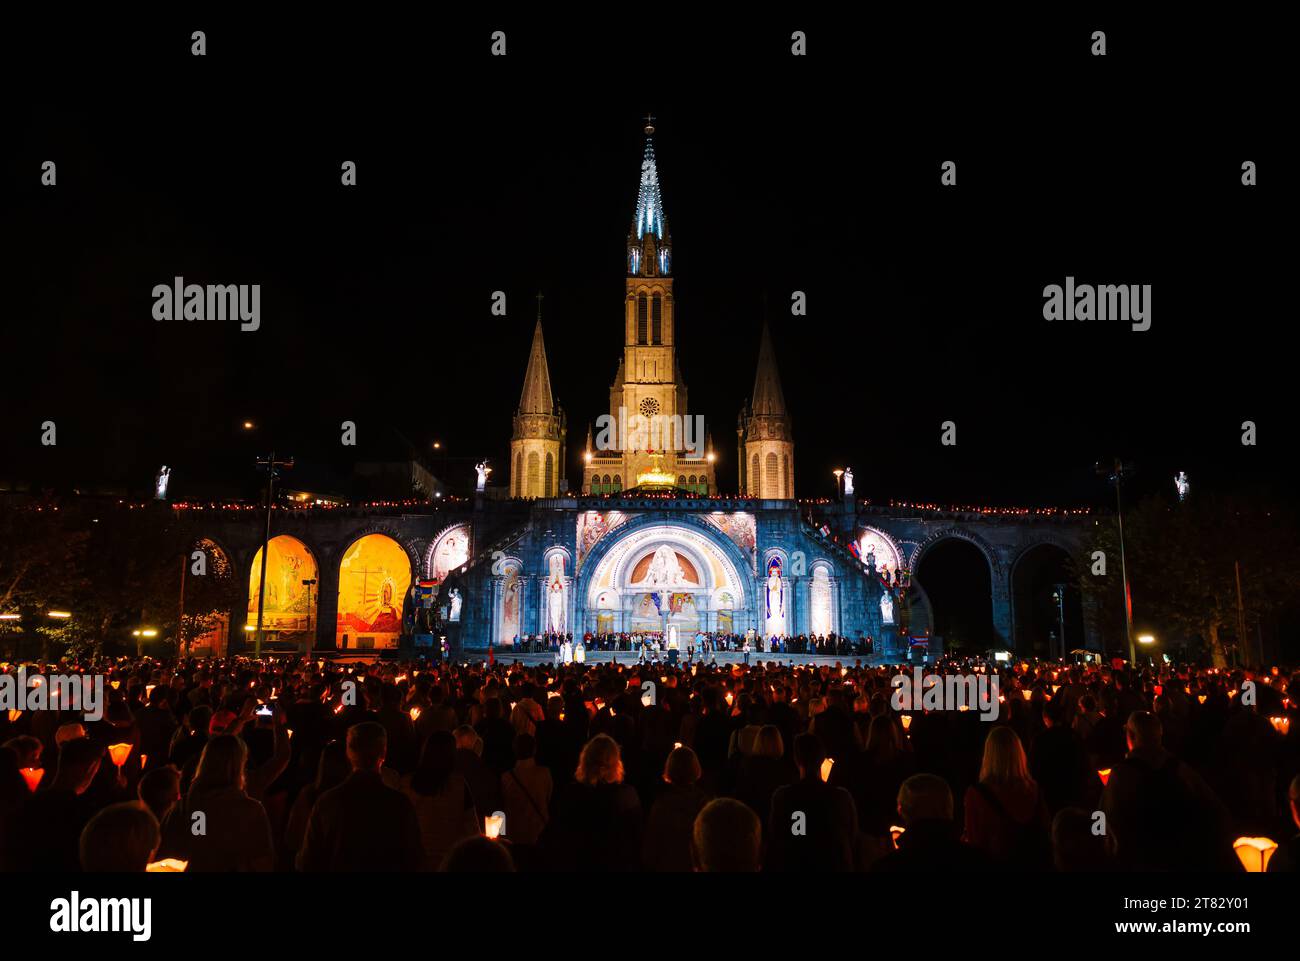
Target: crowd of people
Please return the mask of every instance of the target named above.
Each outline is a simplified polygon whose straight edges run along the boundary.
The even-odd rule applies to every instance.
[[[972,710],[900,710],[890,680],[904,668],[849,663],[793,666],[760,659],[746,665],[553,664],[400,662],[350,663],[290,656],[264,659],[125,659],[26,665],[27,675],[103,674],[108,704],[98,721],[67,710],[9,711],[0,717],[0,866],[9,871],[138,871],[158,862],[183,862],[189,872],[242,871],[959,871],[1243,870],[1233,846],[1239,836],[1275,838],[1271,872],[1300,866],[1300,743],[1290,731],[1300,673],[1191,666],[1125,667],[1034,662],[944,661],[927,672],[998,675],[997,719]]]
[[[681,633],[677,642],[680,655],[703,659],[715,653],[751,651],[757,653],[814,655],[848,657],[871,657],[875,652],[875,639],[862,633],[855,639],[834,633],[822,634],[765,637],[753,631],[745,634],[697,631]],[[672,642],[659,631],[639,631],[628,633],[586,633],[576,640],[573,634],[546,633],[516,636],[507,651],[519,653],[558,653],[567,645],[571,647],[580,644],[587,651],[636,653],[643,660],[663,658]]]

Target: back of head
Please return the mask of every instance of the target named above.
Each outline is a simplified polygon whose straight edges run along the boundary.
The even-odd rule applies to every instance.
[[[242,739],[233,735],[219,735],[209,739],[204,747],[190,791],[191,796],[207,792],[231,787],[242,788],[244,784],[244,769],[247,757],[247,749]]]
[[[321,750],[315,783],[315,788],[318,795],[342,783],[347,778],[351,771],[345,744],[336,739],[326,744]]]
[[[387,748],[387,732],[380,723],[372,721],[365,721],[352,726],[347,733],[347,750],[349,759],[355,770],[377,771],[385,759]]]
[[[143,872],[160,844],[160,833],[158,821],[144,805],[138,802],[124,802],[106,807],[93,816],[83,829],[80,839],[80,863],[85,872]]]
[[[622,783],[623,777],[623,767],[620,750],[617,743],[607,735],[601,734],[591,739],[583,748],[574,777],[581,783],[591,786]]]
[[[774,725],[765,725],[758,731],[752,752],[755,756],[780,759],[784,754],[784,742],[779,728]]]
[[[166,765],[151,770],[141,778],[137,788],[138,798],[160,821],[180,798],[180,773],[174,766]]]
[[[419,762],[411,780],[412,789],[422,795],[431,796],[437,794],[447,783],[454,768],[456,742],[451,733],[444,731],[436,731],[431,733],[424,745]]]
[[[760,868],[761,842],[761,823],[748,805],[731,798],[718,798],[708,803],[698,814],[693,825],[691,851],[696,870],[702,872],[757,872]]]
[[[1005,784],[1029,781],[1027,760],[1020,739],[1014,730],[1007,726],[997,726],[990,731],[986,739],[979,780],[983,783],[994,784]]]
[[[505,845],[480,835],[465,838],[452,847],[442,862],[439,870],[446,873],[512,873],[516,870],[512,858]]]
[[[1162,725],[1158,717],[1153,713],[1145,711],[1135,711],[1129,717],[1126,723],[1126,733],[1132,749],[1145,749],[1160,748],[1162,744]]]
[[[900,752],[899,738],[897,726],[891,717],[884,715],[873,716],[868,727],[865,749],[868,755],[874,760],[880,762],[892,761]]]
[[[942,820],[951,821],[953,817],[953,795],[947,783],[942,777],[931,774],[916,774],[904,781],[899,790],[898,799],[898,811],[908,826],[924,820]]]
[[[455,740],[455,748],[460,749],[481,752],[481,742],[479,736],[471,725],[461,725],[452,732]]]
[[[1053,821],[1051,831],[1054,865],[1057,871],[1066,872],[1102,871],[1110,868],[1106,837],[1094,834],[1092,815],[1082,808],[1067,807],[1059,811]]]
[[[663,776],[664,781],[677,787],[687,787],[695,785],[702,776],[702,769],[696,753],[690,747],[683,746],[674,749],[669,755],[666,761]]]
[[[793,749],[795,761],[802,771],[805,778],[820,776],[820,767],[826,756],[825,748],[821,740],[817,735],[809,733],[799,734],[795,739]]]
[[[103,748],[86,737],[66,742],[59,748],[56,778],[66,785],[75,788],[88,783],[97,771],[103,754]]]

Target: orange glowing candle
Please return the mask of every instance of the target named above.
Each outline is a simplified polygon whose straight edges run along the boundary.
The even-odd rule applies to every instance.
[[[1025,689],[1021,691],[1023,699],[1026,701],[1030,701],[1032,697],[1032,691],[1028,689]]]
[[[1109,778],[1112,772],[1112,768],[1107,768],[1103,769],[1099,769],[1097,772],[1104,786],[1108,784]]]
[[[1234,843],[1234,850],[1246,871],[1252,873],[1264,873],[1273,853],[1278,849],[1278,844],[1270,839],[1262,837],[1240,837]]]
[[[108,749],[110,757],[113,763],[120,768],[126,761],[133,749],[133,744],[123,742],[111,745]]]
[[[1289,728],[1290,718],[1286,716],[1273,716],[1269,718],[1269,722],[1278,733],[1284,735],[1288,734]]]
[[[910,715],[904,714],[900,716],[900,721],[905,731],[909,730],[912,722],[912,716]]]
[[[1207,695],[1201,694],[1197,696],[1198,703],[1203,705],[1207,699]]]
[[[485,834],[488,838],[493,839],[499,838],[504,832],[506,819],[503,812],[498,812],[489,815],[485,819]]]
[[[410,709],[409,715],[412,721],[417,721],[421,714],[421,710],[419,706],[415,706]]]
[[[11,724],[17,721],[23,712],[19,709],[10,709],[8,712],[8,720]]]
[[[834,762],[834,758],[826,758],[822,763],[820,769],[821,778],[824,783],[828,781]]]
[[[45,771],[43,768],[37,768],[30,767],[21,769],[21,773],[30,791],[34,793],[43,778]]]
[[[146,766],[148,754],[142,753],[140,756],[140,765],[142,769]]]
[[[145,869],[146,873],[184,873],[188,866],[188,861],[174,858],[169,858],[147,864]]]

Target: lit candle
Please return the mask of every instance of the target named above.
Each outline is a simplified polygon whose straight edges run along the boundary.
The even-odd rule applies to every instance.
[[[1262,873],[1266,871],[1269,860],[1279,845],[1270,839],[1262,837],[1240,837],[1234,843],[1234,850],[1246,871],[1252,873]]]
[[[181,873],[185,871],[188,865],[188,861],[174,858],[169,858],[147,864],[145,869],[146,873]]]
[[[1112,772],[1112,768],[1107,768],[1103,769],[1099,769],[1097,772],[1104,786],[1108,784],[1109,778]]]
[[[1032,691],[1028,689],[1021,690],[1022,696],[1025,701],[1030,701],[1032,697]]]
[[[501,812],[496,812],[485,817],[485,834],[487,838],[494,839],[499,838],[504,831],[505,827],[505,815]]]
[[[820,769],[821,778],[824,783],[828,781],[834,762],[834,758],[826,758],[822,763]]]
[[[1207,695],[1201,694],[1197,696],[1198,703],[1203,705],[1207,699]]]
[[[23,712],[19,709],[10,709],[8,712],[8,721],[12,723],[16,722]]]
[[[144,768],[147,763],[147,759],[148,755],[144,753],[140,754],[140,765],[142,769]]]
[[[21,769],[21,773],[30,791],[35,792],[45,773],[44,768],[37,768],[29,767]]]
[[[413,706],[410,710],[409,714],[412,721],[417,721],[421,714],[421,708],[418,706]]]
[[[912,722],[912,716],[907,714],[900,715],[900,721],[905,731],[909,730]]]
[[[108,749],[110,757],[113,763],[120,768],[126,761],[133,749],[133,744],[123,742],[111,745]]]
[[[1284,735],[1288,734],[1290,718],[1286,716],[1273,716],[1269,718],[1271,724],[1278,733]]]

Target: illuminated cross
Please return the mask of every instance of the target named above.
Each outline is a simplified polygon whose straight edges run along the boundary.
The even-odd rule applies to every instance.
[[[653,127],[653,122],[655,118],[651,114],[647,114],[647,117],[645,118],[647,127]]]

